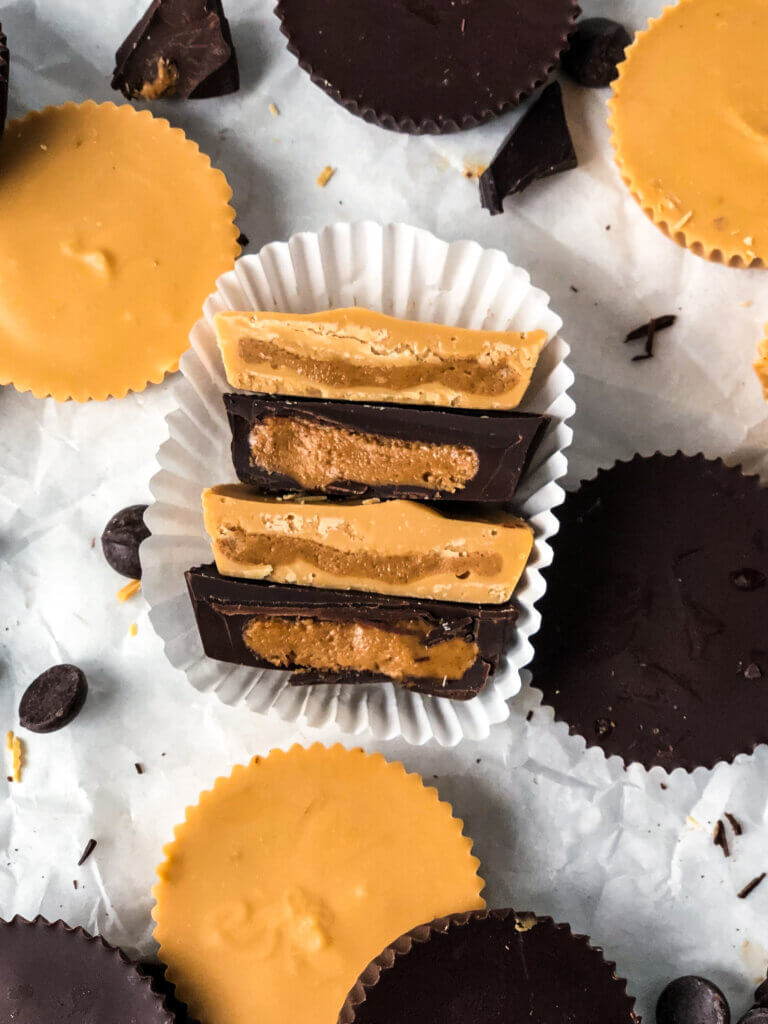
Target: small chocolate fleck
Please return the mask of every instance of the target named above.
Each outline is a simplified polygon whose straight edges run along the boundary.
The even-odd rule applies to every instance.
[[[738,894],[738,899],[745,899],[762,883],[766,876],[766,872],[765,871],[751,880]]]
[[[135,763],[135,769],[137,773],[137,774],[142,775],[144,772],[143,766],[139,763]]]
[[[246,248],[250,243],[248,236],[244,232],[240,232],[237,241],[238,245],[242,248]]]
[[[73,880],[73,887],[76,891],[78,888],[78,882],[77,880]]]
[[[529,710],[526,716],[526,721],[529,722],[533,719],[534,712],[532,708],[531,710]]]
[[[755,663],[750,663],[744,670],[744,677],[748,680],[755,680],[761,678],[763,674],[761,668]]]
[[[93,852],[97,845],[97,840],[90,838],[77,864],[78,867],[83,865]]]
[[[654,318],[647,323],[640,326],[630,331],[625,338],[625,343],[637,340],[645,339],[651,329],[655,332],[671,327],[675,323],[677,319],[676,315],[669,314]]]
[[[724,816],[730,824],[736,836],[741,836],[743,833],[743,825],[731,812],[724,812]]]
[[[730,850],[724,824],[723,824],[722,820],[718,820],[714,830],[713,839],[714,845],[718,846],[722,849],[723,853],[726,858],[730,856]]]
[[[750,568],[745,568],[733,571],[729,575],[730,582],[738,590],[749,592],[756,590],[764,586],[766,582],[766,576],[758,570]]]
[[[14,780],[12,775],[8,775],[6,778],[9,783],[12,783]]]
[[[604,718],[601,718],[595,721],[595,731],[598,736],[602,738],[609,736],[612,732],[614,727],[613,723]]]

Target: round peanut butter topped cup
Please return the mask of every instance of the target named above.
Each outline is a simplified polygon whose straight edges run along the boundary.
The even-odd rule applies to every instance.
[[[238,767],[201,796],[167,847],[155,891],[155,934],[168,975],[193,1016],[208,1024],[283,1024],[287,1014],[294,1024],[335,1024],[344,999],[365,965],[397,936],[424,919],[444,915],[454,906],[469,910],[483,907],[477,860],[450,807],[401,765],[356,750],[316,745],[308,749],[296,747]]]
[[[90,102],[48,108],[9,123],[0,146],[0,381],[57,400],[120,397],[159,381],[175,367],[188,345],[188,333],[218,276],[232,267],[239,250],[230,190],[225,178],[181,131],[143,110]]]
[[[768,258],[768,195],[764,186],[768,172],[765,104],[764,43],[768,29],[768,5],[762,0],[683,0],[652,21],[628,50],[614,85],[610,119],[617,162],[623,179],[645,213],[670,237],[700,256],[739,267],[764,264]]]

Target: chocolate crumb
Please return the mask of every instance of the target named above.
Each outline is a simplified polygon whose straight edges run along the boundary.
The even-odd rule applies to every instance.
[[[91,837],[88,842],[76,866],[82,866],[86,861],[90,857],[97,845],[97,841]]]
[[[77,880],[73,880],[73,887],[76,891],[78,888],[78,882]]]
[[[758,570],[750,568],[745,568],[733,571],[729,575],[730,582],[736,589],[748,592],[756,590],[764,586],[766,582],[766,576]]]
[[[143,766],[139,763],[135,763],[135,769],[137,773],[137,774],[142,775],[144,772]]]
[[[624,340],[625,343],[645,339],[644,353],[632,357],[633,362],[654,358],[654,343],[656,332],[671,327],[676,321],[677,317],[671,313],[656,318],[652,318],[649,322],[629,332]]]
[[[9,775],[6,777],[8,782],[11,783],[14,781],[13,776]]]
[[[727,859],[730,855],[730,851],[724,824],[719,818],[715,827],[713,838],[713,843],[721,848],[723,853]]]
[[[724,812],[724,817],[727,819],[731,826],[735,835],[740,837],[743,833],[743,827],[740,821],[730,812]]]
[[[759,666],[755,663],[750,663],[744,670],[744,677],[749,681],[762,678],[763,673]]]
[[[668,785],[666,783],[662,782],[661,784],[660,782],[660,788],[665,791],[668,789]]]
[[[529,710],[529,711],[526,716],[526,721],[529,722],[532,720],[534,712],[533,710]]]
[[[249,244],[250,241],[248,237],[245,233],[241,231],[237,239],[237,243],[242,248],[246,248]]]
[[[745,899],[762,883],[766,876],[766,872],[763,872],[750,881],[738,894],[738,899]]]
[[[577,293],[580,291],[579,290],[576,286],[572,285],[570,285],[570,289],[573,293]]]

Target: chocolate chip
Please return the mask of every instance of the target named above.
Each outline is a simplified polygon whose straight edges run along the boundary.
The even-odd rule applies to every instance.
[[[80,858],[77,863],[78,867],[83,865],[91,855],[97,846],[97,840],[90,838]]]
[[[72,665],[64,664],[51,667],[32,682],[23,695],[19,707],[19,716],[22,727],[36,733],[46,733],[55,731],[69,724],[79,713],[85,703],[88,691],[87,680],[82,670]]]
[[[110,566],[118,573],[131,579],[140,579],[142,574],[139,552],[140,543],[149,536],[150,532],[143,521],[143,515],[147,508],[147,505],[134,505],[125,508],[115,514],[108,522],[101,537],[103,553]]]
[[[561,64],[564,71],[579,84],[593,88],[605,87],[618,76],[617,65],[623,61],[625,48],[631,44],[631,36],[624,26],[608,18],[595,17],[586,19],[579,23],[575,32],[570,36],[568,50],[562,55]]]
[[[730,1024],[730,1011],[728,1003],[722,991],[715,985],[706,979],[695,976],[683,976],[672,981],[662,992],[657,1003],[656,1012],[656,1024]]]
[[[729,580],[736,589],[749,592],[756,590],[764,586],[766,582],[766,576],[758,570],[750,568],[743,568],[729,573]]]
[[[755,1005],[762,1008],[768,1008],[768,977],[756,990],[754,996]]]
[[[749,680],[754,680],[762,678],[762,671],[758,665],[754,663],[750,663],[744,670],[744,677]]]

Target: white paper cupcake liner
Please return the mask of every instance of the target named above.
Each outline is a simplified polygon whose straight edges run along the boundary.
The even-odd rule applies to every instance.
[[[351,735],[368,729],[379,740],[401,736],[415,745],[433,739],[446,747],[466,738],[481,739],[509,715],[508,700],[521,689],[521,670],[533,659],[531,640],[541,621],[535,605],[546,588],[540,570],[551,562],[550,540],[559,526],[553,511],[565,496],[557,481],[567,472],[566,449],[573,435],[566,422],[576,409],[567,392],[574,378],[565,361],[570,349],[558,334],[562,320],[549,309],[547,294],[531,285],[529,275],[501,253],[465,240],[448,244],[425,231],[408,226],[365,223],[332,225],[318,234],[303,233],[239,259],[234,270],[221,277],[190,337],[192,346],[180,361],[181,374],[172,386],[178,409],[167,416],[169,437],[157,453],[158,470],[150,483],[155,502],[145,516],[152,535],[142,546],[142,588],[150,606],[150,620],[164,643],[167,658],[200,691],[213,691],[227,704],[243,703],[259,713],[275,712],[282,720],[318,727],[334,724]],[[203,525],[200,498],[203,487],[236,480],[230,456],[230,431],[221,396],[228,389],[211,319],[221,309],[277,310],[298,313],[355,304],[400,317],[477,328],[546,331],[548,338],[521,409],[548,414],[552,420],[518,493],[514,507],[536,530],[532,556],[515,596],[521,609],[515,642],[483,693],[463,703],[419,694],[386,684],[289,687],[289,673],[238,666],[211,660],[204,656],[183,575],[189,567],[213,560]]]

